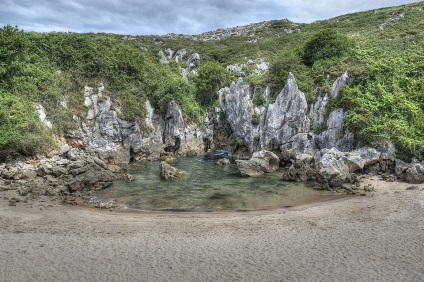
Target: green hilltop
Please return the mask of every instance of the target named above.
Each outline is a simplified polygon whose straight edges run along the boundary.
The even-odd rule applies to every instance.
[[[0,150],[3,155],[15,153],[31,154],[53,145],[52,136],[61,135],[64,129],[75,127],[77,123],[71,118],[83,110],[83,89],[85,85],[96,85],[103,83],[109,96],[122,107],[122,118],[140,123],[142,127],[146,112],[144,100],[149,99],[157,111],[164,112],[169,101],[174,100],[182,106],[186,120],[198,123],[209,108],[217,104],[217,90],[238,78],[224,68],[231,64],[242,64],[250,60],[262,59],[270,64],[269,72],[258,74],[248,68],[243,79],[258,91],[268,85],[271,89],[271,94],[274,98],[283,86],[288,73],[293,73],[301,90],[306,94],[309,103],[314,102],[317,96],[328,92],[334,79],[347,70],[351,80],[336,99],[330,101],[330,110],[341,106],[349,111],[345,126],[355,133],[361,144],[373,146],[384,140],[391,140],[398,149],[399,156],[406,159],[411,157],[424,158],[424,1],[412,4],[345,15],[309,24],[295,23],[285,20],[277,20],[196,35],[136,36],[125,36],[109,34],[45,33],[24,32],[17,27],[7,26],[0,29]],[[190,75],[186,81],[180,75],[180,67],[185,67],[187,58],[182,62],[159,63],[158,53],[169,48],[175,51],[184,48],[188,55],[199,52],[202,62],[197,75]],[[34,103],[43,105],[54,126],[49,129],[42,126],[34,109]],[[65,98],[68,108],[61,107]]]

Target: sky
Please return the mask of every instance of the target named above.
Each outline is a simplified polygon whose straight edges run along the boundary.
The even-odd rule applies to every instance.
[[[170,33],[183,34],[197,34],[218,29],[239,26],[268,20],[287,19],[299,23],[309,23],[314,21],[327,19],[354,12],[418,2],[417,0],[292,0],[190,0],[0,0],[0,26],[11,25],[27,31],[48,32],[52,31],[89,32],[99,32],[132,35],[162,35]]]

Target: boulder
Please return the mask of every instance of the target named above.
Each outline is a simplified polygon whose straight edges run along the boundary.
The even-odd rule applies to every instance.
[[[424,162],[418,163],[414,163],[410,164],[403,162],[399,160],[396,160],[396,165],[395,170],[396,176],[397,176],[404,181],[408,183],[415,184],[419,184],[424,183]]]
[[[366,168],[364,167],[369,167],[374,165],[378,163],[380,160],[381,153],[376,150],[377,149],[369,148],[361,148],[351,152],[347,152],[343,154],[343,160],[344,158],[346,164],[349,168],[349,171],[352,172]]]
[[[290,181],[306,181],[311,179],[315,177],[314,160],[314,156],[310,154],[295,152],[297,151],[282,151],[282,157],[285,162],[290,161],[291,165],[283,174],[283,180]]]
[[[315,165],[316,169],[316,175],[318,182],[319,182],[330,187],[341,187],[343,184],[352,182],[352,176],[344,158],[344,153],[339,151],[335,148],[329,149],[331,150],[325,149],[321,151],[322,155],[317,164]]]
[[[160,176],[165,180],[184,180],[188,178],[189,176],[190,175],[186,172],[182,170],[180,170],[170,165],[164,161],[163,160],[160,164]]]
[[[221,158],[223,159],[219,159],[216,163],[219,165],[225,166],[230,165],[230,160],[226,158]]]
[[[242,175],[251,176],[257,176],[261,175],[265,173],[270,173],[276,171],[279,167],[279,159],[277,155],[269,151],[264,150],[253,153],[251,160],[236,160],[237,166],[240,171]]]

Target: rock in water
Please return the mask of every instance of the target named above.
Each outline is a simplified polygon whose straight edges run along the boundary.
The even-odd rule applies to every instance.
[[[182,170],[176,169],[178,168],[173,167],[164,161],[163,160],[160,164],[160,177],[166,180],[184,180],[188,178],[189,176],[190,175],[186,172]]]
[[[277,155],[269,151],[263,150],[261,151],[255,152],[250,160],[236,160],[237,165],[242,175],[253,176],[257,176],[261,175],[265,173],[269,173],[273,172],[277,170],[279,166],[279,159]]]
[[[224,159],[219,159],[217,162],[218,165],[224,165],[222,166],[230,165],[230,160],[226,158],[222,158]]]

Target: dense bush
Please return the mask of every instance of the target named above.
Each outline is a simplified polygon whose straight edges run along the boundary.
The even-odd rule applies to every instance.
[[[194,83],[196,87],[196,96],[198,100],[202,106],[212,106],[217,100],[218,96],[217,94],[219,89],[229,84],[233,78],[231,74],[223,67],[219,64],[214,62],[207,62],[199,67],[197,76],[194,79]]]
[[[347,54],[352,46],[352,43],[347,36],[339,33],[334,29],[329,28],[320,31],[313,35],[311,39],[308,40],[305,45],[302,54],[302,59],[304,63],[308,66],[312,66],[316,61],[334,58],[335,57],[341,57]]]

